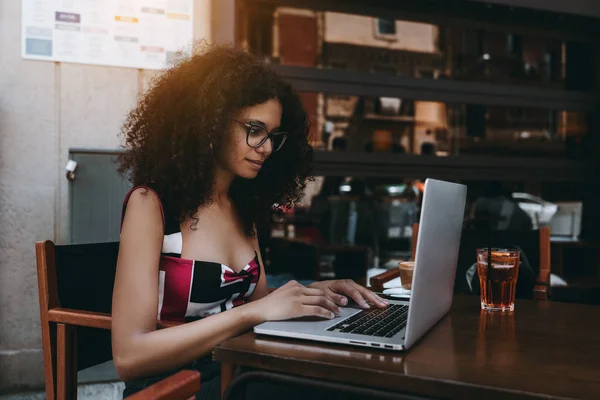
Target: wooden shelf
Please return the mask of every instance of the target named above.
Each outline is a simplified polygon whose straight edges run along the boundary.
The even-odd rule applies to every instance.
[[[448,103],[494,105],[517,107],[532,107],[553,110],[593,110],[592,95],[579,92],[514,85],[502,85],[483,82],[471,82],[401,76],[331,69],[282,65],[271,66],[300,92],[319,92],[342,95],[385,97],[396,97],[414,100],[433,101]]]
[[[363,153],[316,151],[314,157],[314,171],[315,175],[371,177],[423,178],[427,177],[454,180],[520,181],[569,182],[585,182],[589,180],[594,172],[593,163],[587,161],[550,158],[535,158],[468,155],[443,157],[385,153]]]

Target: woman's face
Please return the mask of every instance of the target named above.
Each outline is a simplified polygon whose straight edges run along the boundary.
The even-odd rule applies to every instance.
[[[244,124],[249,124],[253,127],[250,131],[249,143],[257,143],[265,132],[276,132],[281,124],[282,106],[278,100],[274,99],[261,104],[248,107],[240,110],[229,124],[225,150],[221,158],[222,167],[237,176],[248,179],[252,179],[256,177],[261,169],[264,162],[273,152],[272,140],[266,140],[263,144],[256,148],[249,146],[247,140],[247,133],[248,127]]]

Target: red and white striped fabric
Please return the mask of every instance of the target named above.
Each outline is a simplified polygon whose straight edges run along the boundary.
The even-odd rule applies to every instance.
[[[162,253],[160,258],[159,275],[158,319],[184,322],[212,315],[243,304],[253,293],[260,277],[260,266],[257,255],[245,266],[238,272],[223,264],[212,262],[185,259],[180,257],[182,245],[181,231],[164,235]],[[130,195],[134,188],[126,196],[123,207],[123,215]]]

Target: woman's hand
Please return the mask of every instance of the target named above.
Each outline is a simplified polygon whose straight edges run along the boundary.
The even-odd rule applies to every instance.
[[[309,288],[302,285],[295,281],[291,281],[268,295],[250,304],[256,304],[258,311],[264,320],[269,321],[284,320],[310,316],[314,316],[331,319],[341,312],[339,308],[331,299],[324,290],[317,288]]]
[[[367,302],[370,302],[380,308],[385,308],[389,303],[369,290],[349,279],[343,280],[333,280],[316,282],[308,285],[308,288],[322,289],[332,301],[341,306],[346,306],[348,303],[348,299],[344,296],[348,296],[351,298],[362,308],[371,308]]]

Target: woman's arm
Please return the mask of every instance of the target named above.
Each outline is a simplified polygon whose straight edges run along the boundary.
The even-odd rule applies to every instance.
[[[253,240],[253,247],[257,254],[259,259],[260,275],[259,280],[255,289],[253,293],[249,298],[251,302],[262,298],[268,295],[269,291],[266,279],[266,274],[258,240],[258,235],[255,230],[255,237]]]
[[[258,302],[252,302],[200,320],[161,330],[156,330],[158,307],[158,271],[163,238],[163,225],[159,198],[152,192],[139,189],[132,193],[125,214],[122,230],[113,297],[112,322],[112,341],[114,362],[120,378],[125,381],[166,371],[180,367],[209,353],[216,344],[237,335],[266,320],[285,319],[311,315],[325,317],[333,317],[332,312],[338,307],[327,299],[323,290],[305,288],[293,282]],[[263,273],[261,289],[267,288]]]
[[[214,346],[223,340],[238,334],[263,321],[262,316],[252,307],[243,306],[205,319],[162,330],[156,330],[158,303],[158,270],[163,238],[163,224],[159,198],[153,193],[139,188],[130,197],[123,224],[113,296],[112,323],[112,341],[114,362],[121,379],[127,380],[169,370],[186,364],[210,352]]]

